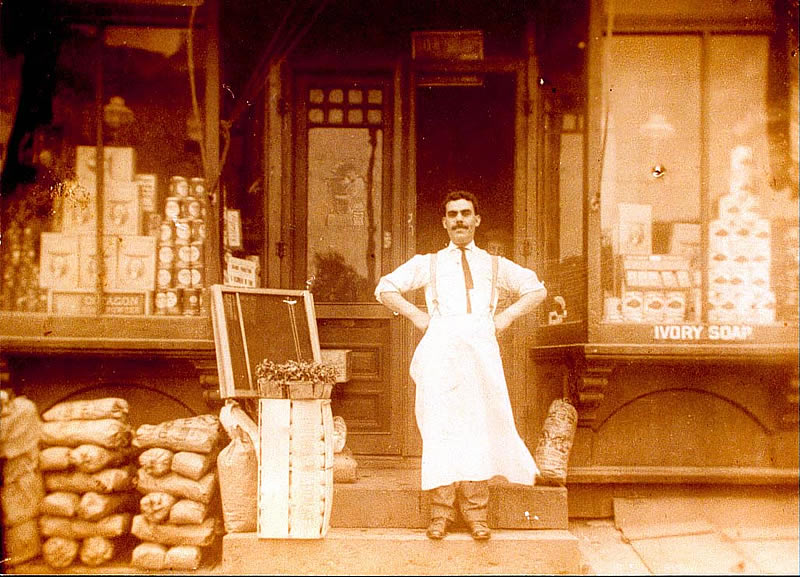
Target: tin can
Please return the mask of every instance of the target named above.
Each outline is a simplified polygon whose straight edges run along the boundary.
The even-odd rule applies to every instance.
[[[190,243],[190,263],[193,268],[195,268],[199,266],[203,266],[204,262],[204,241],[194,241]]]
[[[204,285],[204,267],[194,267],[190,269],[191,271],[191,286],[194,288],[202,288]]]
[[[192,275],[191,268],[187,265],[183,265],[176,267],[175,280],[176,278],[176,286],[179,288],[192,288]]]
[[[165,289],[166,301],[166,314],[171,315],[181,315],[182,306],[182,290],[179,288],[171,288],[169,289]]]
[[[175,233],[175,221],[167,219],[161,222],[159,230],[159,242],[162,244],[170,244],[174,242],[176,234]]]
[[[176,267],[182,267],[180,266],[189,267],[191,264],[191,245],[188,240],[178,239],[175,243]]]
[[[173,284],[173,269],[170,267],[158,268],[156,277],[157,287],[160,289],[172,288]]]
[[[165,215],[168,219],[175,220],[180,219],[181,211],[181,202],[180,197],[175,196],[171,196],[165,199],[165,207],[164,211]]]
[[[191,236],[191,240],[200,241],[205,240],[206,236],[206,225],[204,219],[191,219],[190,222]]]
[[[184,199],[183,205],[184,211],[184,215],[186,218],[193,219],[202,218],[202,203],[197,197],[189,196]]]
[[[168,305],[168,296],[166,290],[158,290],[155,295],[155,315],[167,315]]]
[[[181,176],[172,176],[170,180],[169,191],[172,196],[184,197],[188,196],[189,192],[189,186],[188,182],[186,178]]]
[[[158,250],[158,268],[168,268],[172,267],[176,259],[176,255],[174,246],[165,244],[160,246]]]
[[[182,240],[189,241],[191,236],[190,220],[181,218],[175,221],[175,233],[176,239]]]
[[[200,289],[185,289],[183,292],[183,316],[196,316],[200,314]]]
[[[199,177],[194,177],[189,179],[189,194],[198,198],[199,199],[205,199],[206,195],[206,189],[205,178]]]

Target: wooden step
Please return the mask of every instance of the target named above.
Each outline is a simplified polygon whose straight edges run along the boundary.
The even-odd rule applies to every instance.
[[[331,526],[341,528],[426,528],[430,521],[430,493],[420,490],[420,475],[417,469],[366,469],[358,471],[358,480],[354,483],[335,483]],[[567,489],[561,487],[539,486],[533,487],[490,481],[490,495],[489,526],[496,529],[567,529],[568,523]]]
[[[489,541],[475,542],[468,533],[450,533],[442,541],[432,541],[425,536],[424,529],[352,529],[334,528],[322,539],[259,539],[256,533],[227,534],[223,537],[222,572],[226,574],[276,574],[360,575],[505,574],[579,574],[581,557],[577,538],[566,530],[508,530],[494,531]]]

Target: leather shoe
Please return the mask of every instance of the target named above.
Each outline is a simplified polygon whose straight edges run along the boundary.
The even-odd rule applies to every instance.
[[[447,533],[448,519],[443,517],[433,518],[426,532],[427,537],[434,540],[442,540]]]
[[[491,533],[487,525],[484,521],[475,521],[470,523],[470,527],[471,535],[474,540],[487,540],[491,537]]]

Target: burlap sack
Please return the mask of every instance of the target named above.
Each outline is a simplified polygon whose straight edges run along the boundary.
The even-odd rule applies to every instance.
[[[127,459],[129,455],[129,450],[124,447],[116,450],[112,450],[101,446],[90,444],[84,444],[70,450],[69,455],[69,463],[79,471],[87,473],[94,473],[106,468],[113,467],[123,464]]]
[[[95,492],[87,492],[81,496],[76,512],[78,518],[89,521],[96,521],[115,513],[122,512],[131,512],[137,510],[138,500],[137,494],[130,492],[107,494],[103,494]]]
[[[53,568],[65,568],[71,565],[77,557],[80,545],[79,540],[61,537],[50,537],[44,543],[42,547],[42,555],[47,565]]]
[[[143,496],[140,501],[140,506],[141,514],[150,522],[156,524],[164,522],[168,517],[172,507],[177,501],[176,497],[167,493],[161,492],[150,492]]]
[[[184,545],[172,546],[167,550],[164,561],[164,568],[173,570],[192,571],[199,569],[202,556],[202,550],[199,546]]]
[[[100,398],[102,399],[68,401],[57,404],[48,410],[42,415],[42,420],[47,421],[87,420],[110,419],[126,419],[130,408],[126,400],[119,398]]]
[[[114,555],[114,544],[108,538],[97,536],[87,538],[82,542],[79,553],[80,559],[83,564],[91,567],[95,567],[103,564],[111,560]]]
[[[2,520],[4,526],[11,526],[20,524],[37,516],[45,494],[42,476],[37,466],[37,458],[28,453],[20,455],[8,460],[3,467],[4,476],[3,483],[0,487],[0,506],[2,510]]]
[[[175,451],[187,451],[201,453],[209,453],[213,451],[219,442],[222,430],[219,420],[216,416],[206,414],[194,417],[169,421],[156,425],[142,424],[136,431],[133,441],[134,446],[140,448],[158,447],[165,448]]]
[[[138,469],[137,490],[141,493],[159,492],[168,493],[177,497],[189,499],[207,504],[211,501],[216,489],[216,472],[210,472],[198,481],[187,478],[172,472],[162,477],[154,477],[142,469]]]
[[[174,504],[170,510],[168,520],[169,523],[177,525],[197,525],[202,523],[208,515],[208,508],[205,504],[186,499],[182,499]]]
[[[173,458],[174,458],[174,452],[168,449],[158,447],[154,447],[144,451],[140,454],[138,459],[140,467],[153,477],[160,477],[170,472]]]
[[[39,458],[39,466],[41,471],[60,471],[69,469],[71,465],[70,460],[70,453],[71,449],[68,447],[53,446],[44,448],[40,451]]]
[[[181,451],[174,454],[171,465],[171,470],[176,473],[194,480],[198,480],[204,476],[212,467],[216,462],[216,453],[210,453],[203,454],[185,451]]]
[[[25,562],[39,555],[42,544],[37,519],[34,518],[17,525],[3,528],[3,549],[5,557],[3,560],[6,565],[11,566],[17,565]]]
[[[217,468],[219,476],[224,525],[226,532],[231,533],[256,531],[258,512],[257,504],[258,486],[258,458],[248,435],[246,435],[240,427],[236,426],[232,429],[232,440],[220,453],[217,459]]]
[[[534,459],[540,471],[540,481],[553,484],[562,485],[566,484],[568,461],[577,428],[578,415],[574,406],[566,399],[556,399],[551,404],[544,422],[534,454]]]
[[[83,494],[87,492],[110,493],[131,490],[134,482],[133,471],[131,467],[106,469],[92,474],[77,471],[71,472],[52,472],[44,474],[45,487],[50,491],[63,491],[74,492]]]
[[[56,536],[75,539],[83,539],[95,536],[99,536],[111,538],[120,536],[129,532],[132,516],[128,513],[112,514],[96,522],[50,516],[39,516],[39,523],[41,534],[46,537]]]
[[[142,569],[158,571],[164,569],[164,564],[167,547],[158,543],[144,542],[136,546],[132,553],[132,558],[131,562],[132,566],[137,567]]]
[[[49,445],[76,447],[83,444],[93,444],[108,448],[117,448],[126,446],[130,444],[132,435],[131,427],[125,422],[114,419],[55,421],[42,423],[42,444]]]
[[[62,517],[72,517],[76,515],[81,496],[77,493],[71,492],[57,491],[46,494],[40,507],[40,514],[44,515]]]
[[[133,519],[131,533],[142,540],[167,545],[194,545],[202,547],[211,545],[215,535],[215,522],[214,518],[207,518],[201,525],[183,525],[153,524],[149,522],[141,515],[136,515]]]
[[[4,411],[0,420],[0,458],[12,459],[37,448],[42,434],[42,424],[35,404],[24,396],[17,396],[5,404]]]

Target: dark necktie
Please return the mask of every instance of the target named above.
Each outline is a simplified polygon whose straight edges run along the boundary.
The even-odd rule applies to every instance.
[[[466,254],[466,250],[465,247],[459,247],[461,254],[461,262],[464,275],[466,294],[466,302],[467,314],[471,314],[471,304],[469,291],[474,288],[472,276]]]

